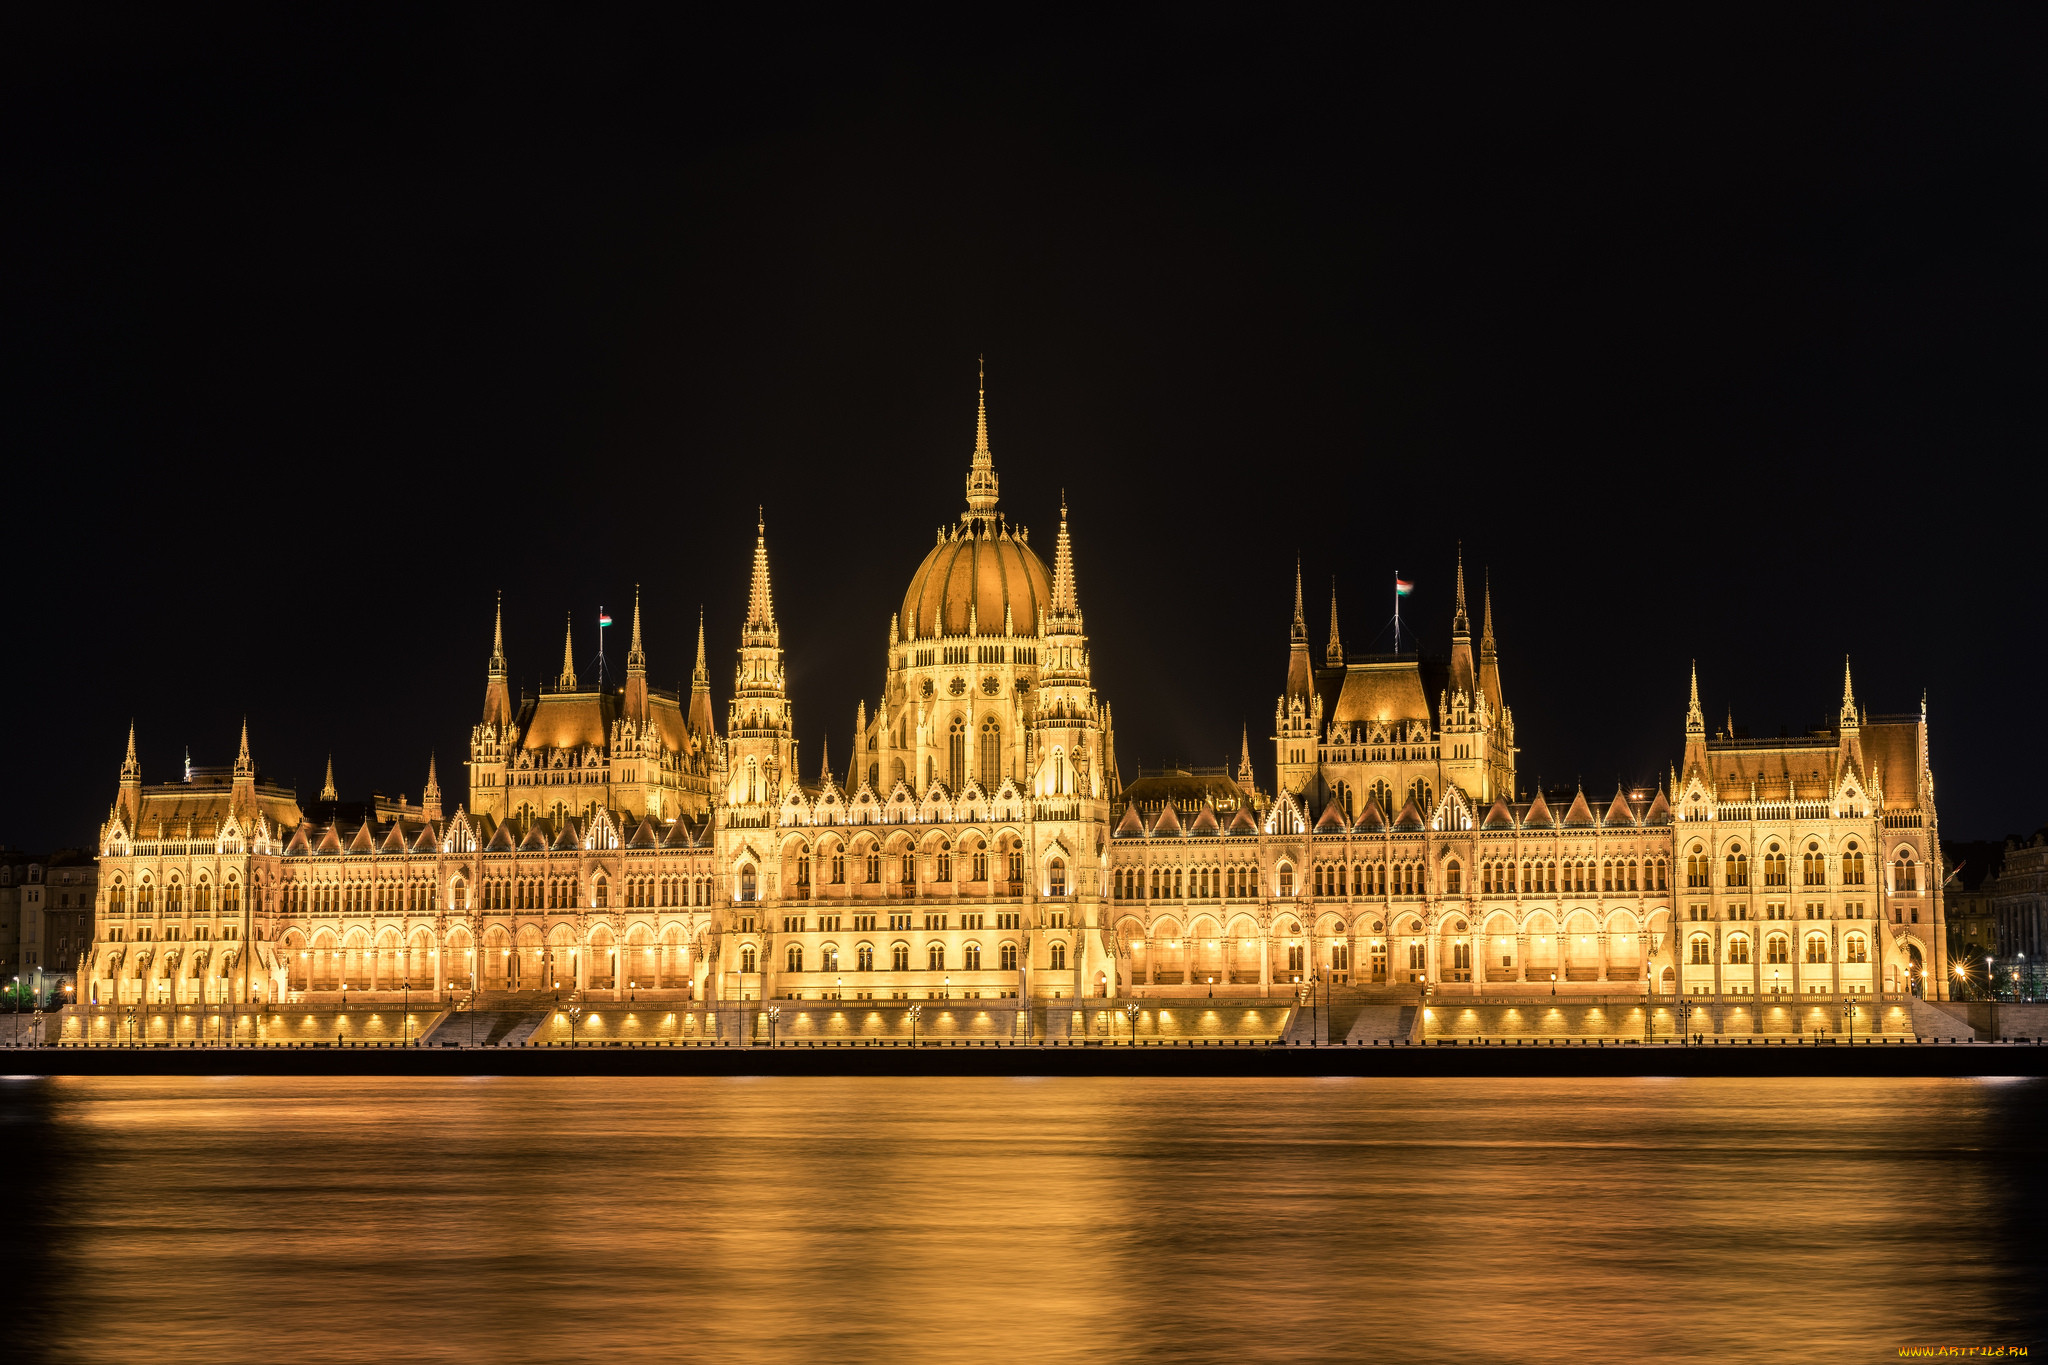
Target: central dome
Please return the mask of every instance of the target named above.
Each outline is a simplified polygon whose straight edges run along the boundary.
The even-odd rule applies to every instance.
[[[1032,549],[1006,527],[990,530],[983,525],[961,527],[933,548],[911,580],[901,609],[902,627],[908,637],[965,636],[969,631],[970,603],[981,635],[999,635],[1003,631],[1006,605],[1017,634],[1036,634],[1039,610],[1051,607],[1050,573]]]

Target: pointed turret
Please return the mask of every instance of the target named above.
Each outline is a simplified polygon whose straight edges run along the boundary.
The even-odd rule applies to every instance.
[[[1457,551],[1453,631],[1454,637],[1461,636],[1469,639],[1470,631],[1462,557],[1462,544],[1460,543]]]
[[[141,808],[141,771],[137,752],[135,723],[132,719],[125,755],[119,774],[119,792],[116,809],[124,819],[131,836],[137,831]]]
[[[242,723],[237,755],[232,773],[230,809],[237,817],[246,820],[255,816],[257,809],[255,794],[255,772],[249,744],[246,716]]]
[[[1456,572],[1454,615],[1452,626],[1452,645],[1448,686],[1452,695],[1465,697],[1468,706],[1477,701],[1480,689],[1473,654],[1462,560],[1462,546],[1458,551]]]
[[[323,802],[334,802],[339,799],[335,785],[331,753],[327,759],[325,777],[319,798]]]
[[[700,621],[696,657],[693,673],[688,726],[692,734],[707,742],[715,725],[710,692],[710,678],[707,658],[703,609],[700,605]]]
[[[1334,574],[1332,580],[1329,618],[1330,622],[1330,631],[1326,651],[1326,665],[1333,668],[1343,666],[1344,656],[1340,637],[1336,579]]]
[[[422,808],[427,819],[438,822],[443,819],[442,793],[438,783],[434,754],[430,753],[429,769],[422,793]]]
[[[818,781],[821,789],[828,788],[834,785],[829,756],[829,733],[821,737],[821,763]]]
[[[500,592],[494,619],[493,643],[487,669],[487,692],[481,723],[502,732],[512,721],[507,664],[503,643],[502,622],[502,594]]]
[[[1237,775],[1237,783],[1248,795],[1255,789],[1254,772],[1249,751],[1248,726],[1241,728],[1241,755]]]
[[[1682,770],[1673,774],[1673,792],[1682,791],[1681,781],[1689,782],[1696,776],[1709,792],[1714,786],[1708,764],[1706,726],[1698,688],[1696,659],[1691,666],[1689,699],[1685,725],[1685,746]]]
[[[557,690],[564,692],[576,691],[578,682],[573,661],[573,616],[571,615],[565,622],[565,638],[562,668],[557,681]]]
[[[1865,774],[1860,739],[1861,715],[1854,694],[1849,659],[1845,655],[1843,691],[1840,715],[1840,759],[1845,768],[1868,781],[1876,780]]]
[[[776,631],[772,602],[769,565],[765,544],[765,515],[757,515],[757,543],[755,549],[749,595],[749,606],[745,629],[748,634],[764,634],[773,635]]]
[[[1301,567],[1301,563],[1298,555],[1295,589],[1294,612],[1290,638],[1305,645],[1307,637]]]
[[[1844,673],[1844,688],[1840,714],[1841,721],[1844,726],[1852,726],[1858,724],[1858,711],[1853,692],[1853,682],[1849,658],[1845,654]]]
[[[639,585],[636,584],[631,629],[631,638],[627,660],[627,675],[623,699],[623,712],[627,719],[639,724],[646,724],[649,712],[647,674],[647,663],[642,644]]]
[[[1687,735],[1697,734],[1704,735],[1705,730],[1703,712],[1700,700],[1697,679],[1696,659],[1691,666],[1689,703],[1686,722]]]
[[[1052,595],[1052,614],[1055,619],[1067,619],[1071,631],[1078,632],[1081,615],[1078,605],[1076,583],[1072,557],[1067,507],[1062,493],[1060,529],[1057,536]],[[1061,628],[1056,625],[1051,628],[1057,631]]]

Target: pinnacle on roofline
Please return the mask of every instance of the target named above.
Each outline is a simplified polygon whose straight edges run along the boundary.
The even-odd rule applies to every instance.
[[[492,651],[488,667],[490,672],[495,675],[502,675],[507,671],[502,636],[502,590],[498,591],[494,623],[494,634]]]
[[[700,603],[700,618],[695,667],[693,673],[693,689],[708,689],[709,680],[705,639],[705,624],[704,609]]]
[[[569,614],[565,627],[565,642],[562,672],[558,681],[558,689],[562,691],[574,691],[577,687],[577,679],[573,659],[573,614]]]
[[[327,759],[325,778],[319,799],[325,802],[332,802],[338,799],[333,773],[331,752]]]
[[[1483,579],[1483,610],[1482,643],[1483,650],[1489,651],[1493,648],[1494,640],[1490,593],[1490,569],[1485,571]]]
[[[1071,542],[1064,496],[1062,493],[1061,521],[1057,539],[1052,594],[1052,606],[1054,614],[1079,615],[1077,591],[1071,551]]]
[[[750,629],[772,630],[774,626],[771,583],[765,541],[765,513],[760,511],[757,515],[757,543],[755,549],[752,578],[750,586],[748,619],[745,625]]]

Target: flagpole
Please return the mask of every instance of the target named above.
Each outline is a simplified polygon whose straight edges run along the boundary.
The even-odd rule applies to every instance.
[[[1394,652],[1397,656],[1400,652],[1400,616],[1399,612],[1400,594],[1399,587],[1400,581],[1398,568],[1396,574],[1394,626]]]

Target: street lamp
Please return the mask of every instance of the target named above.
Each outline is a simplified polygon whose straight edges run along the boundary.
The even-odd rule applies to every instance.
[[[1842,1005],[1842,1015],[1848,1025],[1850,1046],[1854,1045],[1854,1028],[1856,1007],[1853,1001],[1845,1001]]]
[[[771,1005],[766,1012],[770,1026],[770,1045],[772,1050],[776,1045],[776,1028],[780,1011],[779,1006]]]
[[[1555,998],[1557,976],[1556,971],[1549,972],[1550,992],[1551,996]]]
[[[844,998],[843,993],[843,977],[835,978],[835,999],[842,1002]]]
[[[402,985],[402,1046],[409,1047],[409,995],[410,985],[409,978]]]
[[[571,1042],[572,1050],[576,1045],[576,1031],[582,1009],[581,1004],[572,1004],[567,1012],[571,1028]]]
[[[917,1047],[917,1025],[921,1015],[921,1005],[912,1005],[907,1012],[911,1025],[911,1039],[913,1048]]]
[[[1135,1031],[1138,1018],[1141,1012],[1141,1008],[1137,1001],[1130,1001],[1123,1009],[1127,1017],[1130,1035],[1130,1045],[1135,1046]]]

